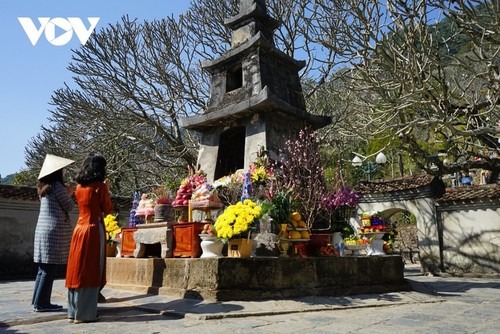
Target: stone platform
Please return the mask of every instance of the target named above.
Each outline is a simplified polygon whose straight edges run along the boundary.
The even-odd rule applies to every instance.
[[[280,299],[308,296],[332,296],[371,293],[383,293],[410,290],[409,284],[404,278],[404,264],[401,256],[328,257],[292,258],[231,258],[225,257],[203,258],[107,258],[107,288],[184,298],[193,298],[214,301]]]

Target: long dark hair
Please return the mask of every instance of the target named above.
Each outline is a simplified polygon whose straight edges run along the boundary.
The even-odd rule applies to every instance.
[[[90,154],[84,161],[80,170],[76,178],[76,182],[84,186],[96,181],[103,182],[106,178],[106,161],[103,156],[94,154]]]
[[[50,174],[45,176],[38,180],[37,189],[38,194],[41,198],[45,196],[52,191],[54,183],[59,182],[63,184],[64,186],[63,175],[63,170],[62,168]]]

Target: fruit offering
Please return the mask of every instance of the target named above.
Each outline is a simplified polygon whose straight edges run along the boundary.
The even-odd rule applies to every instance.
[[[337,256],[339,255],[337,251],[333,245],[329,243],[326,245],[321,247],[319,253],[320,256]]]
[[[192,196],[193,189],[191,184],[189,183],[182,183],[177,193],[176,198],[172,203],[173,207],[180,206],[188,206],[190,200]]]
[[[374,233],[385,232],[386,228],[384,225],[379,225],[375,226],[364,226],[358,229],[358,233],[362,234],[365,233]]]
[[[197,173],[189,176],[182,180],[181,185],[177,192],[176,198],[172,204],[174,207],[183,206],[188,206],[190,200],[192,196],[194,189],[206,183],[206,176],[201,172],[197,172]]]
[[[301,235],[302,236],[300,231],[292,230],[288,232],[288,239],[301,239]]]
[[[211,236],[216,235],[216,233],[215,226],[212,224],[206,223],[208,224],[204,224],[203,231],[202,229],[201,234],[206,234]]]
[[[390,254],[394,251],[393,247],[393,243],[385,240],[383,242],[383,249],[386,254]]]
[[[344,239],[344,244],[347,245],[359,245],[370,244],[370,240],[365,237],[361,237],[352,235]]]
[[[291,225],[295,228],[303,229],[308,227],[307,226],[306,223],[302,220],[302,216],[301,216],[300,212],[295,211],[290,214],[289,221]]]
[[[221,208],[223,205],[222,201],[220,200],[215,191],[213,186],[207,183],[205,183],[196,188],[192,194],[191,199],[191,203],[193,208]]]
[[[310,234],[308,230],[307,231],[307,227],[306,223],[302,220],[301,212],[295,211],[290,214],[289,219],[287,231],[288,231],[287,235],[288,239],[310,239]]]
[[[385,233],[382,239],[384,240],[384,244],[383,249],[386,254],[391,254],[392,252],[393,254],[395,241],[398,234],[398,230],[396,224],[397,223],[391,223],[385,226]]]

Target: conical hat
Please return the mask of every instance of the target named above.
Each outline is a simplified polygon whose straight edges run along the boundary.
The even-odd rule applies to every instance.
[[[53,155],[49,154],[46,155],[46,156],[38,178],[39,179],[65,167],[75,162],[72,160]]]

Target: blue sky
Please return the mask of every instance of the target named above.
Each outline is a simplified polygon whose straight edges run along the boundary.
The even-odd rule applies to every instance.
[[[127,14],[130,18],[147,19],[159,19],[185,12],[189,5],[189,0],[87,0],[83,1],[67,0],[1,0],[0,5],[0,39],[2,47],[0,53],[0,173],[2,177],[18,172],[25,168],[25,147],[29,141],[39,133],[41,125],[48,125],[49,110],[51,107],[48,103],[53,92],[64,85],[64,82],[71,82],[71,73],[66,69],[71,59],[71,50],[80,47],[80,42],[75,33],[67,45],[55,46],[49,43],[43,32],[36,45],[32,45],[26,33],[18,20],[18,17],[30,17],[38,30],[40,26],[37,17],[63,18],[76,17],[81,19],[87,29],[89,26],[88,17],[100,17],[96,30],[119,21],[122,16]],[[62,31],[56,33],[56,37],[61,36]]]

